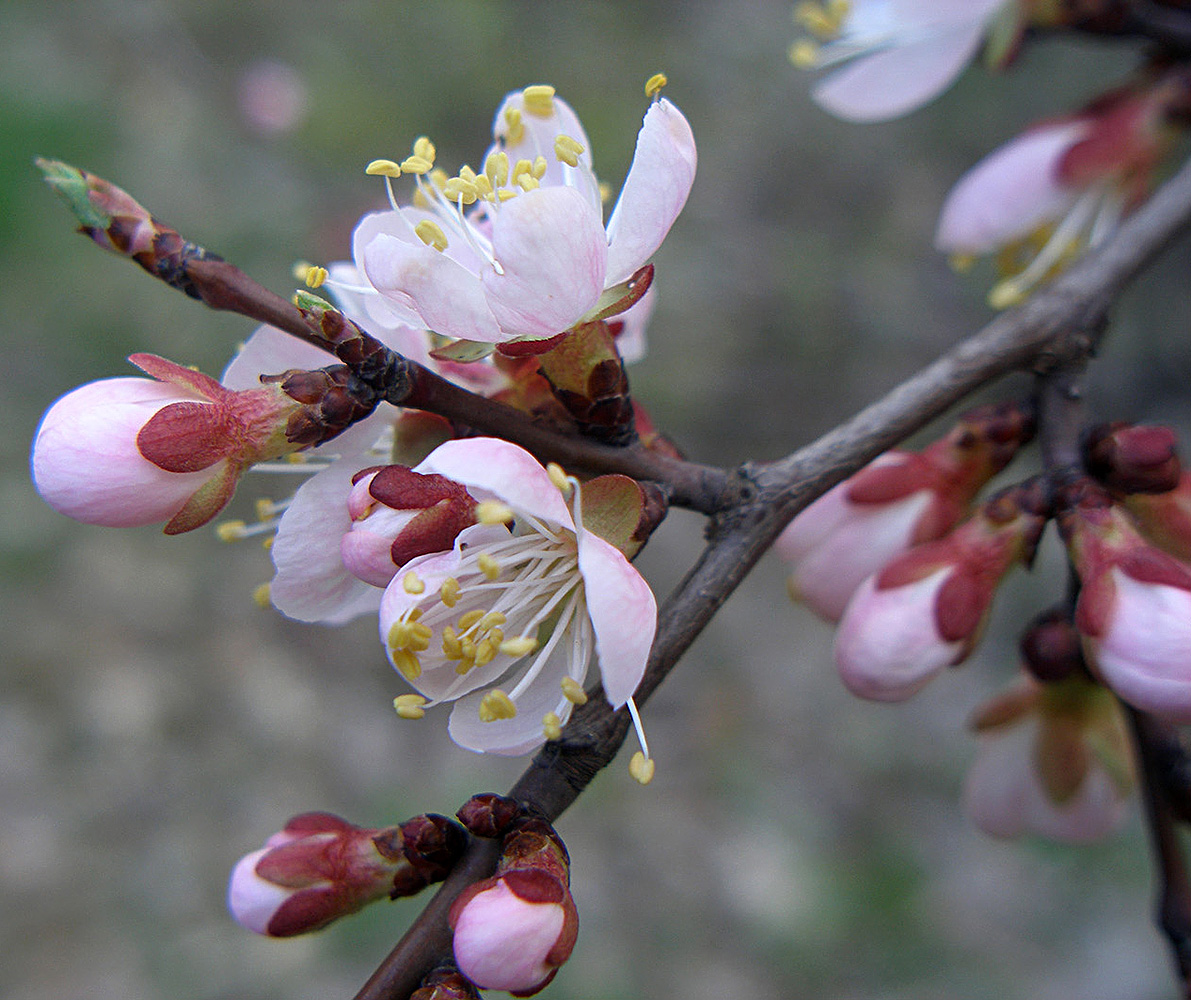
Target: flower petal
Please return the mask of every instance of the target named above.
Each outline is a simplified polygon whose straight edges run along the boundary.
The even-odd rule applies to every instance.
[[[510,338],[499,327],[487,302],[479,278],[445,254],[419,242],[417,246],[383,233],[376,236],[363,250],[364,269],[370,281],[383,295],[392,296],[399,302],[411,301],[421,322],[427,328],[447,337],[496,343]]]
[[[494,438],[454,439],[441,445],[414,470],[423,473],[439,473],[469,488],[472,492],[481,491],[505,502],[516,512],[522,512],[545,521],[552,525],[574,530],[574,523],[567,505],[540,463],[528,452],[516,445]]]
[[[617,203],[607,223],[608,257],[605,285],[613,285],[625,280],[646,263],[661,244],[685,203],[694,180],[697,159],[694,139],[688,122],[675,105],[663,98],[651,104],[638,135],[634,158]]]
[[[564,187],[540,187],[505,202],[495,216],[492,229],[493,252],[504,273],[484,268],[479,275],[492,312],[503,331],[502,340],[515,337],[546,338],[567,330],[594,306],[604,288],[608,253],[601,218],[575,189]]]
[[[827,111],[845,120],[863,123],[884,121],[906,114],[936,97],[959,75],[978,49],[984,30],[983,19],[972,20],[930,33],[919,42],[896,46],[856,58],[852,63],[830,74],[815,87],[812,93],[814,100]]]
[[[595,633],[597,654],[605,696],[614,708],[622,707],[635,691],[645,671],[657,626],[656,601],[647,583],[618,549],[590,532],[584,531],[579,534],[578,560],[580,572],[584,580],[587,608]]]
[[[236,390],[259,389],[261,385],[260,378],[261,374],[280,374],[290,369],[312,370],[335,364],[337,360],[332,354],[273,327],[261,326],[251,335],[225,369],[220,381],[225,388]]]
[[[540,155],[546,160],[547,168],[541,180],[543,186],[576,186],[595,211],[602,211],[598,185],[592,170],[591,145],[577,115],[566,102],[557,97],[551,100],[551,113],[547,116],[527,112],[522,90],[507,95],[494,117],[493,133],[499,144],[489,152],[504,151],[512,164],[521,159],[533,161]],[[555,140],[559,135],[565,135],[577,141],[584,149],[577,157],[579,166],[572,169],[556,157]],[[510,113],[520,116],[519,142],[510,142],[513,132],[509,123]]]

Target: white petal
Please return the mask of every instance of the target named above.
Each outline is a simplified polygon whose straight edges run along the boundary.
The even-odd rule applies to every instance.
[[[252,334],[225,369],[220,381],[226,388],[237,390],[256,389],[261,387],[260,375],[265,374],[280,374],[290,369],[313,370],[339,363],[334,355],[273,327],[261,326]]]
[[[688,122],[675,105],[663,98],[651,104],[639,133],[633,162],[607,226],[608,262],[605,284],[609,286],[625,280],[648,261],[661,244],[685,203],[694,180],[697,159],[694,139]]]

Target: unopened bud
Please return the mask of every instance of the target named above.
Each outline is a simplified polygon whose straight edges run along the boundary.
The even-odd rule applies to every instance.
[[[457,811],[456,816],[466,829],[475,836],[485,838],[493,838],[503,836],[509,829],[513,822],[524,815],[522,806],[513,799],[493,793],[482,793],[474,796]]]
[[[480,1000],[480,994],[474,985],[461,973],[453,967],[448,966],[436,969],[423,978],[420,988],[411,994],[409,1000]]]
[[[1066,612],[1061,610],[1052,610],[1039,615],[1026,630],[1020,641],[1020,649],[1025,667],[1034,678],[1045,683],[1054,683],[1076,676],[1086,675],[1080,637]]]
[[[1168,492],[1178,486],[1181,469],[1174,432],[1168,427],[1118,423],[1098,426],[1091,431],[1084,446],[1084,460],[1088,473],[1098,479],[1112,492],[1122,494],[1151,494]]]

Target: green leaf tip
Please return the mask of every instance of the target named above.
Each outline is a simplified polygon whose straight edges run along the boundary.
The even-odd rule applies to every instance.
[[[304,289],[299,289],[294,295],[292,300],[295,306],[304,311],[320,313],[327,311],[337,311],[330,302]]]
[[[41,157],[36,157],[34,162],[48,184],[64,199],[83,228],[94,230],[104,230],[111,224],[111,217],[96,206],[90,198],[92,187],[89,174],[64,162]]]

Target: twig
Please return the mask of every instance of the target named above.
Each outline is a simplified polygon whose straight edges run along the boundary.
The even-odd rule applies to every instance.
[[[1109,306],[1129,280],[1191,221],[1191,167],[1188,163],[1099,250],[1021,307],[1005,314],[841,426],[784,459],[746,469],[754,490],[736,507],[719,515],[714,536],[693,568],[660,609],[658,632],[636,701],[643,704],[793,516],[816,497],[977,388],[1013,370],[1030,367],[1044,371],[1085,358],[1102,329]],[[552,821],[575,800],[598,771],[614,758],[628,730],[627,714],[613,713],[603,698],[593,698],[573,715],[559,743],[546,744],[509,794]],[[355,1000],[404,1000],[432,965],[425,940],[444,940],[444,929],[427,910],[383,963],[387,989],[364,988]],[[451,879],[433,899],[434,913],[442,913],[465,886]],[[445,949],[434,961],[450,956]]]

